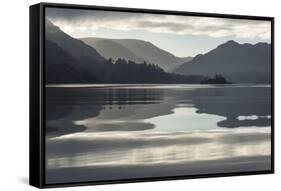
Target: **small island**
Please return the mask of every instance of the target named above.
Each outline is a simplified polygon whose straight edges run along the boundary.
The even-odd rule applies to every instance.
[[[217,74],[212,78],[208,77],[200,82],[200,84],[231,84],[231,82],[229,82],[221,75]]]

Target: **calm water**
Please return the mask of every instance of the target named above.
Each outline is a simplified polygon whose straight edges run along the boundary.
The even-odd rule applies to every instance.
[[[270,169],[270,163],[271,147],[270,143],[271,129],[271,87],[264,85],[120,85],[82,85],[48,86],[46,92],[46,155],[47,183],[51,183],[134,178],[209,173],[262,170]]]

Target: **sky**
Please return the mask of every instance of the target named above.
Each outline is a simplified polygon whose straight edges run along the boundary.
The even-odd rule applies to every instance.
[[[165,50],[179,57],[195,56],[198,54],[203,54],[215,48],[219,45],[229,40],[234,40],[240,43],[250,43],[254,44],[260,42],[266,42],[270,43],[271,39],[271,25],[270,21],[261,21],[255,20],[202,17],[170,15],[135,13],[111,11],[86,10],[65,8],[46,8],[46,17],[63,31],[75,38],[90,37],[110,38],[119,39],[138,39],[148,41]]]

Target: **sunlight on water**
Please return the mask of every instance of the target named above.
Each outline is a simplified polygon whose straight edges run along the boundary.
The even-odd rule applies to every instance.
[[[72,149],[75,149],[75,142],[79,141],[86,147],[80,150],[79,154],[72,155],[67,154],[57,157],[50,156],[47,162],[48,168],[54,168],[92,166],[147,165],[155,164],[176,163],[213,160],[237,157],[253,156],[265,156],[270,155],[270,128],[263,128],[253,127],[251,128],[243,128],[227,130],[208,130],[192,132],[158,133],[144,133],[140,134],[130,133],[123,133],[119,134],[109,133],[79,133],[58,137],[52,139],[53,143],[65,142],[72,145]],[[104,144],[104,149],[98,148],[100,144]]]
[[[252,116],[238,116],[237,119],[242,121],[245,120],[256,120],[260,118],[265,118],[269,119],[272,117],[270,115],[264,116],[250,115]]]
[[[226,119],[226,117],[216,116],[218,115],[204,114],[197,114],[195,108],[174,108],[172,114],[156,117],[144,120],[144,122],[153,123],[156,127],[155,131],[185,131],[196,130],[213,129],[218,128],[217,123],[218,122],[222,120]]]

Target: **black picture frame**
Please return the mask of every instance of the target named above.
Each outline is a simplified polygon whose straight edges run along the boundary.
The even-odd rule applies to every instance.
[[[243,15],[220,14],[210,13],[203,13],[162,10],[144,9],[126,8],[80,5],[66,4],[44,3],[40,3],[35,5],[30,6],[30,137],[29,174],[30,185],[40,188],[47,188],[73,186],[93,185],[106,184],[141,182],[184,179],[205,178],[216,177],[237,176],[247,175],[270,174],[274,173],[274,17],[267,17]],[[45,48],[44,44],[45,34],[45,7],[62,8],[66,8],[86,10],[97,10],[126,12],[143,13],[163,14],[170,15],[199,16],[222,18],[243,19],[269,21],[271,22],[271,117],[271,169],[262,171],[233,172],[225,173],[205,174],[181,176],[157,177],[152,177],[136,179],[126,179],[110,181],[98,181],[80,182],[51,184],[46,184],[45,179],[45,138],[44,123],[45,119],[44,115],[45,101],[45,78],[44,74]]]

